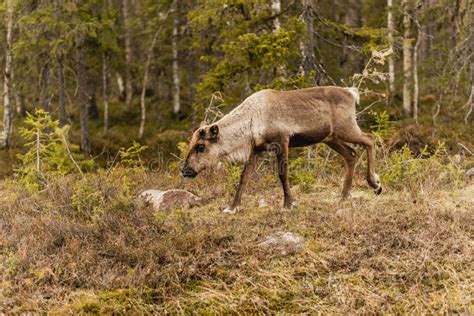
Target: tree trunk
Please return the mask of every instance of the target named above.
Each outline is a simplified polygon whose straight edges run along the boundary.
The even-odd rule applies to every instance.
[[[280,14],[281,10],[281,1],[279,0],[272,0],[271,8],[272,12],[272,15],[275,16],[273,20],[273,29],[274,31],[278,31],[281,27],[280,21],[278,15]]]
[[[90,141],[89,136],[88,115],[88,111],[87,82],[87,78],[86,69],[82,44],[82,40],[80,40],[77,49],[76,53],[77,63],[78,71],[77,69],[78,92],[78,99],[80,116],[81,136],[81,150],[86,153],[90,153]]]
[[[348,26],[355,29],[359,29],[362,25],[362,5],[361,0],[350,0],[346,1],[345,10],[346,12],[344,16],[344,23]],[[352,75],[355,73],[361,73],[364,67],[364,65],[361,58],[352,52],[345,48],[344,51],[345,57],[347,61],[345,64],[346,71],[348,75]]]
[[[68,124],[68,118],[66,110],[65,95],[66,97],[66,88],[64,74],[64,69],[63,60],[62,56],[61,56],[57,58],[58,67],[57,71],[58,71],[57,77],[58,75],[59,93],[58,91],[59,101],[58,107],[59,115],[59,123],[61,127],[67,124]]]
[[[129,5],[128,0],[122,0],[122,12],[124,21],[125,35],[124,41],[125,45],[125,78],[125,85],[126,101],[127,105],[130,105],[132,100],[133,94],[132,77],[131,73],[132,59],[132,52],[131,33],[129,19],[129,13],[130,9]]]
[[[469,118],[472,113],[474,109],[474,9],[472,8],[471,7],[470,13],[470,17],[468,18],[470,21],[470,26],[469,27],[470,31],[469,35],[470,51],[471,51],[470,60],[471,83],[471,89],[469,98],[467,102],[467,105],[468,109],[466,114],[464,118],[464,122],[467,124],[469,120]]]
[[[173,83],[173,111],[176,115],[180,110],[181,106],[180,101],[180,79],[179,75],[178,52],[178,30],[179,26],[178,5],[178,0],[173,0],[172,7],[173,24],[172,45],[172,51],[173,61],[172,65]]]
[[[5,66],[4,71],[4,87],[3,104],[4,108],[3,119],[3,130],[2,134],[0,138],[0,148],[4,148],[9,147],[11,142],[12,120],[13,116],[13,112],[11,108],[10,98],[11,94],[11,84],[12,58],[13,24],[13,0],[6,0],[6,17],[7,21],[6,30],[7,30],[6,45]]]
[[[389,91],[392,96],[395,92],[395,72],[394,49],[394,34],[393,11],[393,0],[387,0],[387,22],[388,36],[388,40],[392,53],[389,57],[388,61],[389,73]]]
[[[106,53],[103,53],[102,68],[102,88],[104,107],[104,127],[103,131],[104,135],[107,135],[109,127],[109,102],[108,97],[109,99],[108,92],[108,57]]]
[[[430,56],[431,46],[433,35],[432,37],[433,29],[433,21],[425,21],[424,23],[424,27],[423,31],[424,35],[421,40],[420,48],[419,53],[421,59],[424,60],[428,59]],[[428,0],[424,2],[423,1],[422,7],[423,5],[423,11],[428,12],[428,13],[435,3],[436,0]]]
[[[88,77],[88,91],[87,96],[88,100],[87,104],[88,114],[90,119],[97,120],[99,117],[99,110],[97,105],[96,88],[96,84],[95,80],[91,77]]]
[[[119,98],[122,102],[126,100],[126,92],[124,82],[122,75],[118,72],[116,72],[116,80],[119,92]]]
[[[19,90],[16,84],[14,69],[12,67],[11,72],[10,78],[11,84],[11,90],[14,90],[13,91],[15,102],[14,102],[16,114],[20,117],[24,117],[26,113],[25,108],[24,100],[24,96],[22,94]]]
[[[146,88],[148,83],[149,71],[150,66],[153,55],[153,53],[159,33],[161,27],[153,36],[151,45],[150,45],[146,62],[144,71],[144,75],[142,84],[141,99],[140,106],[141,104],[141,118],[139,132],[139,138],[141,139],[143,136],[145,127],[146,119]]]
[[[307,32],[305,40],[301,44],[300,42],[302,57],[302,62],[299,69],[301,74],[306,75],[312,71],[316,71],[316,59],[314,49],[315,49],[314,28],[314,24],[313,7],[312,0],[303,0],[303,5],[304,7],[302,15],[303,20],[306,26],[306,30]]]
[[[412,39],[410,38],[411,34],[411,19],[408,10],[408,0],[402,0],[403,18],[404,31],[403,44],[403,70],[404,74],[403,93],[403,109],[406,115],[410,115],[412,109],[411,106],[411,99],[412,77],[413,79],[412,72],[413,67],[412,58],[412,50],[411,46]]]
[[[15,92],[15,96],[16,114],[20,117],[25,117],[26,114],[25,101],[24,95],[18,91]]]
[[[418,31],[416,43],[414,47],[413,54],[413,117],[415,121],[416,124],[418,124],[418,103],[419,95],[418,72],[418,51],[421,40],[423,36],[420,25],[416,25],[418,26]]]
[[[46,110],[45,111],[49,112],[51,111],[50,104],[50,100],[48,97],[48,85],[50,73],[50,67],[48,63],[47,63],[42,67],[41,72],[39,86],[40,89],[39,94],[39,98],[38,102],[40,107],[41,107]]]

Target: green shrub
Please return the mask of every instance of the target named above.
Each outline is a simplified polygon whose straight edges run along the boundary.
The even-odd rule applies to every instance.
[[[82,218],[89,219],[95,219],[104,213],[105,209],[105,200],[103,195],[95,180],[96,176],[92,177],[86,177],[81,180],[76,182],[73,189],[73,193],[71,197],[71,202],[77,215]]]
[[[76,171],[82,174],[84,170],[89,170],[94,168],[94,161],[87,159],[79,152],[79,147],[68,142],[68,138],[69,126],[59,127],[59,122],[52,119],[48,112],[41,109],[37,109],[34,114],[28,113],[25,122],[25,126],[19,129],[21,136],[28,142],[24,145],[28,149],[26,153],[17,155],[22,164],[21,168],[16,169],[18,176],[18,182],[23,185],[30,191],[36,191],[45,184],[47,176],[64,175]]]
[[[143,145],[139,145],[141,144],[133,140],[133,144],[129,148],[120,151],[120,164],[125,167],[130,168],[143,168],[144,166],[144,162],[141,156],[141,155],[148,147]]]
[[[444,143],[438,143],[437,147],[434,152],[430,155],[427,145],[418,156],[414,155],[406,144],[400,150],[392,151],[385,160],[381,174],[382,182],[394,188],[399,189],[418,190],[425,185],[433,185],[440,186],[447,183],[459,184],[462,174],[462,170],[458,167],[450,163],[445,163],[447,156],[447,152]]]

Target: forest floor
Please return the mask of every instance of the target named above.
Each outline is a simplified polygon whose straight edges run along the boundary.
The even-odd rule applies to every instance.
[[[232,188],[222,176],[200,177],[190,181],[162,174],[127,170],[117,170],[109,174],[98,172],[85,177],[69,176],[58,178],[34,195],[10,184],[2,188],[0,211],[0,313],[47,312],[53,314],[112,314],[145,313],[194,314],[294,313],[433,313],[474,314],[474,184],[469,179],[456,186],[431,184],[415,190],[388,189],[376,197],[358,174],[351,200],[339,202],[340,174],[319,181],[304,190],[292,186],[300,206],[292,210],[281,210],[282,199],[278,182],[266,176],[256,176],[243,199],[243,210],[235,215],[226,215],[219,212],[231,198]],[[185,210],[158,212],[136,200],[136,195],[144,189],[182,187],[207,199],[205,205]],[[287,231],[302,235],[305,245],[302,251],[285,255],[262,249],[258,244],[275,231]],[[257,205],[264,198],[269,205],[262,208]]]

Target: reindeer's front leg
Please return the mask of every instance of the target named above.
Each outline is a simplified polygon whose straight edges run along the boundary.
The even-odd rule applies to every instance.
[[[238,188],[231,206],[230,206],[223,210],[223,214],[224,213],[234,214],[240,210],[241,197],[251,175],[255,169],[256,164],[257,160],[257,155],[252,152],[249,158],[249,160],[245,163],[244,168],[241,175]]]

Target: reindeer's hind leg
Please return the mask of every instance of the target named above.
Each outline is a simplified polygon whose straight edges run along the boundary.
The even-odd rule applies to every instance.
[[[294,205],[293,199],[291,193],[290,186],[288,178],[288,162],[289,142],[287,139],[280,141],[278,150],[277,155],[279,174],[279,179],[280,179],[284,194],[284,208],[292,208]]]
[[[381,193],[382,189],[379,176],[375,172],[375,147],[373,139],[373,136],[367,133],[363,133],[357,125],[354,129],[348,133],[342,134],[338,136],[345,142],[357,144],[365,146],[367,150],[367,180],[369,184],[375,191],[377,195]]]
[[[325,142],[328,146],[338,153],[344,158],[347,168],[347,172],[345,177],[344,184],[342,192],[342,199],[345,199],[350,196],[350,193],[352,185],[356,160],[356,153],[354,149],[340,141],[332,140],[334,141]]]

